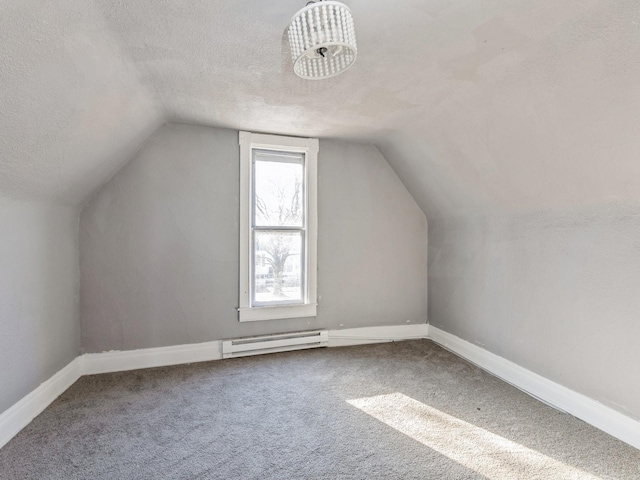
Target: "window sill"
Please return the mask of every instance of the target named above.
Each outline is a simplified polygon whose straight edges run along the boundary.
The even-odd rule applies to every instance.
[[[303,304],[301,305],[263,307],[249,307],[239,308],[239,321],[242,322],[281,319],[311,317],[316,317],[317,304]]]

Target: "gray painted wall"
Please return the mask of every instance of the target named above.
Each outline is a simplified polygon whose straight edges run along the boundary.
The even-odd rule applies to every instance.
[[[0,243],[0,412],[7,409],[65,366],[78,355],[80,347],[80,328],[78,302],[78,210],[74,208],[23,202],[0,198],[0,223],[2,230]]]
[[[426,322],[427,224],[424,214],[375,147],[341,142],[320,141],[319,161],[318,318],[241,323],[237,322],[238,288],[239,151],[237,131],[173,124],[160,129],[134,160],[106,184],[82,210],[80,224],[81,312],[83,350],[90,352],[131,349],[200,342],[242,336],[317,328],[344,328]]]
[[[429,319],[430,323],[561,384],[595,399],[636,419],[640,419],[640,347],[640,207],[616,206],[561,213],[543,213],[467,219],[429,221]]]

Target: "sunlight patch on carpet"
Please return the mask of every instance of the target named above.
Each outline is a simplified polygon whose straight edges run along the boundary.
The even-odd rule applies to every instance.
[[[492,480],[498,480],[522,478],[551,478],[559,480],[596,480],[600,478],[481,428],[447,414],[400,393],[393,393],[385,395],[349,400],[347,402],[380,421],[454,461]]]

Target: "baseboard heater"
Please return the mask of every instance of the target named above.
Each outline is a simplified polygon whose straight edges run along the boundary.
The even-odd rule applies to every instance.
[[[312,348],[324,347],[328,346],[328,330],[317,330],[282,334],[251,337],[227,340],[222,341],[222,357],[227,358],[247,356]]]

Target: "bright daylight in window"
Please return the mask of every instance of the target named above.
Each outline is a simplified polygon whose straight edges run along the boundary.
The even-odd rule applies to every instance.
[[[252,305],[295,304],[304,303],[304,247],[305,243],[303,174],[304,166],[304,155],[299,153],[291,154],[285,152],[253,150],[253,237],[253,247],[252,252],[254,257]]]
[[[245,321],[316,316],[316,182],[317,140],[254,134],[240,132],[241,158],[241,190],[240,321]]]

